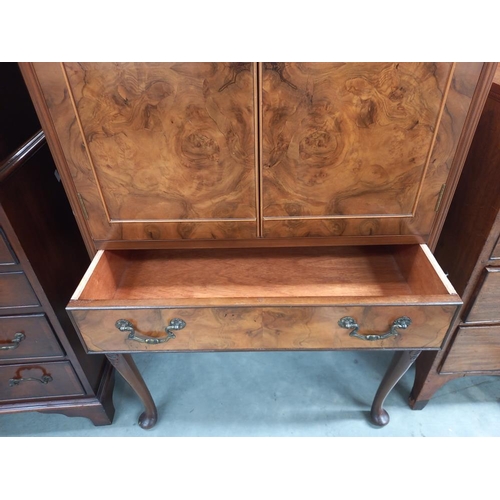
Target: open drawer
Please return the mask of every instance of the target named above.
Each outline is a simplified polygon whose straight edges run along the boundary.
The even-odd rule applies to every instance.
[[[358,349],[439,349],[461,300],[425,245],[391,246],[185,250],[123,250],[98,252],[67,308],[89,352],[265,350]]]

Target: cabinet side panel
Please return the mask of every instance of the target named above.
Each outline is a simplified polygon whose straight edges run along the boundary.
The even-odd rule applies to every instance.
[[[500,93],[494,86],[485,105],[459,182],[438,242],[435,251],[436,258],[465,302],[469,301],[474,289],[474,285],[488,260],[496,241],[500,227],[500,219],[498,215],[500,208],[500,176],[499,172],[500,158],[500,148],[498,140],[500,136]]]

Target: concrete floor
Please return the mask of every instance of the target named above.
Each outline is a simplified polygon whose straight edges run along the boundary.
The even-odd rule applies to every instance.
[[[392,419],[386,427],[378,428],[369,422],[369,411],[373,397],[392,355],[388,352],[329,352],[202,353],[139,354],[134,356],[159,409],[159,421],[153,429],[145,431],[138,426],[137,419],[142,410],[141,404],[127,384],[117,375],[114,399],[116,410],[115,420],[111,426],[95,427],[88,419],[55,414],[29,413],[0,415],[0,436],[107,437],[118,436],[167,437],[290,436],[326,437],[333,436],[355,437],[488,436],[500,436],[500,377],[466,377],[452,381],[439,390],[423,411],[412,411],[406,402],[414,377],[413,368],[406,374],[386,400],[385,406]]]

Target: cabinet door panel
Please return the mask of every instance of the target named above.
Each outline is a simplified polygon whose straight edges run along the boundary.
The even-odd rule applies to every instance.
[[[262,212],[264,219],[264,236],[399,235],[428,235],[435,216],[435,209],[439,194],[446,179],[482,64],[424,63],[264,63],[262,71]]]
[[[60,65],[35,64],[37,75],[58,132],[81,201],[85,206],[92,235],[95,240],[118,239],[148,240],[157,239],[255,237],[257,232],[256,197],[254,65],[247,63],[67,63]]]

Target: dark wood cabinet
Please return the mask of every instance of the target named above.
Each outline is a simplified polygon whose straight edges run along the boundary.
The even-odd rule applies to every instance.
[[[440,387],[454,378],[475,375],[500,375],[500,208],[500,74],[498,70],[485,105],[451,206],[435,251],[436,258],[464,301],[461,312],[452,325],[452,332],[443,346],[443,350],[435,353],[423,353],[416,362],[416,381],[409,400],[413,409],[422,409]]]
[[[0,414],[25,411],[57,412],[72,416],[88,417],[95,425],[111,424],[113,417],[112,390],[114,382],[113,369],[104,356],[88,357],[65,309],[72,292],[89,263],[89,257],[43,135],[40,131],[0,160]],[[2,130],[24,125],[22,121],[4,122],[11,114],[6,112],[18,104],[20,112],[27,103],[32,106],[17,65],[2,64],[10,77],[2,81],[2,86],[11,89],[0,96],[0,121]],[[20,137],[18,129],[17,134],[7,133],[3,144],[10,149],[14,139]]]

